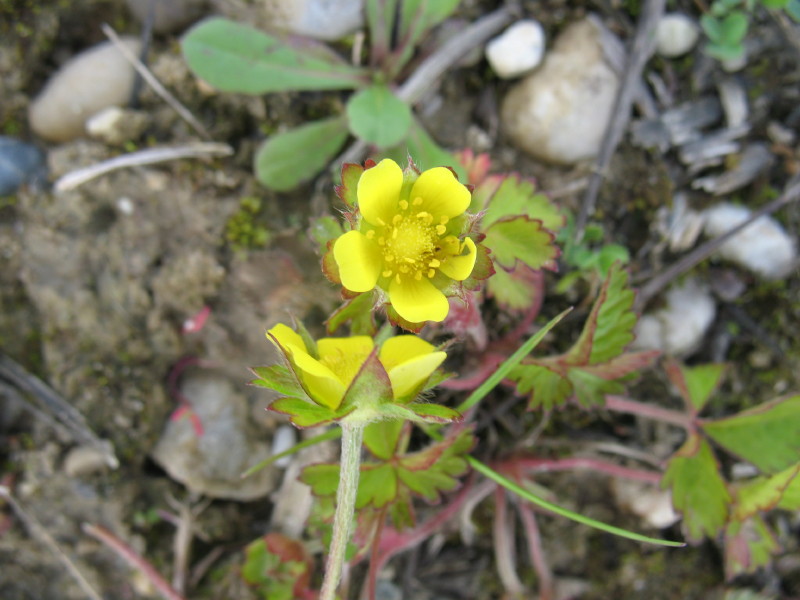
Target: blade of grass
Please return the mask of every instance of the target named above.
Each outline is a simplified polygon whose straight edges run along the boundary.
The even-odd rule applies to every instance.
[[[243,479],[251,475],[268,466],[274,462],[286,456],[289,456],[304,449],[325,441],[337,439],[341,436],[341,430],[338,426],[323,433],[298,443],[285,451],[269,457],[246,470],[240,477]]]
[[[566,316],[572,310],[572,306],[558,315],[549,322],[515,351],[510,357],[500,364],[496,371],[490,376],[460,405],[455,409],[463,414],[479,402],[495,387],[506,377],[511,370],[515,367],[539,344],[546,334]]]

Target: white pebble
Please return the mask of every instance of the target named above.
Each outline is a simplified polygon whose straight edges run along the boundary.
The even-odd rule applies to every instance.
[[[135,209],[134,203],[130,198],[126,197],[120,197],[117,201],[117,207],[120,212],[124,215],[128,216],[132,215]]]
[[[699,37],[699,29],[693,19],[681,13],[669,13],[664,15],[657,25],[656,34],[656,50],[659,55],[668,58],[675,58],[686,54],[694,47]]]
[[[29,122],[34,132],[41,137],[52,142],[66,142],[85,134],[85,123],[87,119],[107,107],[124,105],[130,99],[134,78],[134,69],[110,41],[95,46],[75,56],[53,75],[29,107]],[[123,38],[122,42],[133,54],[138,54],[141,46],[136,38]]]
[[[646,524],[655,529],[662,529],[670,526],[680,520],[680,515],[676,513],[672,505],[671,494],[668,490],[662,490],[652,484],[620,478],[612,480],[614,490],[618,503],[644,520]]]
[[[302,35],[322,40],[331,41],[337,40],[353,32],[363,25],[364,19],[363,11],[364,0],[262,0],[266,15],[273,25],[295,34]]]
[[[296,443],[296,436],[295,429],[289,425],[282,425],[276,430],[273,438],[271,452],[273,456],[281,453],[293,447]],[[273,462],[275,466],[281,468],[287,467],[291,463],[292,456],[288,455]]]
[[[797,252],[795,243],[778,222],[769,216],[763,216],[747,226],[724,243],[718,250],[719,256],[729,260],[765,279],[770,280],[778,279],[786,276],[795,269],[797,262]],[[710,236],[718,236],[747,220],[752,213],[748,208],[728,203],[720,203],[706,210],[704,214],[706,220],[705,233]]]
[[[665,307],[653,313],[642,316],[637,324],[636,337],[632,345],[639,350],[658,350],[673,356],[688,356],[699,348],[707,331],[713,322],[716,315],[716,306],[708,287],[693,279],[689,279],[684,282],[669,289],[665,295]]]
[[[79,446],[70,450],[65,459],[64,465],[64,469],[67,475],[71,477],[79,477],[93,474],[107,468],[106,456],[101,450],[86,446]]]
[[[485,53],[489,64],[498,76],[502,78],[512,78],[517,77],[535,68],[541,63],[545,49],[545,34],[542,25],[534,20],[522,20],[512,25],[499,36],[488,42]]]

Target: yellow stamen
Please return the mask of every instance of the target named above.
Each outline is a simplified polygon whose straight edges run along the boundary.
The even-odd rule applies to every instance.
[[[366,233],[366,238],[371,240],[374,239],[375,235],[375,231],[373,230],[371,230]]]
[[[401,210],[407,210],[409,206],[409,204],[407,200],[401,200],[399,203]]]
[[[393,216],[392,221],[393,225],[398,225],[403,220],[403,216],[398,214],[397,214]]]
[[[380,246],[384,246],[386,244],[386,240],[385,237],[382,236],[378,238],[378,243]]]
[[[429,267],[436,268],[440,267],[441,263],[441,261],[437,259],[432,259],[429,263]]]
[[[442,234],[443,236],[446,231],[446,229],[445,225],[440,224],[436,226],[436,233],[441,236]]]
[[[432,269],[429,269],[427,274],[428,278],[433,278],[435,274],[435,269],[431,268]]]
[[[382,276],[386,278],[391,277],[393,273],[393,271],[391,270],[385,270],[382,272]]]
[[[421,197],[417,197],[412,201],[413,206],[419,206],[423,203],[423,199]]]
[[[400,274],[398,272],[395,277],[395,282],[398,284],[402,283],[401,282]]]

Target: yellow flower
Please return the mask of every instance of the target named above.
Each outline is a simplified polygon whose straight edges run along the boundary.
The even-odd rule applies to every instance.
[[[333,410],[338,409],[349,387],[374,349],[373,339],[367,336],[354,336],[346,338],[322,338],[316,342],[319,358],[314,358],[300,335],[284,324],[278,324],[267,332],[268,338],[285,353],[308,395],[317,403]],[[446,358],[446,354],[415,335],[402,335],[387,339],[378,351],[378,358],[388,376],[392,391],[392,399],[396,401],[412,401],[424,383]]]
[[[346,233],[337,239],[333,247],[333,252],[343,287],[353,292],[366,292],[378,287],[388,294],[389,300],[399,316],[410,322],[441,321],[448,315],[449,303],[443,291],[455,281],[464,281],[472,272],[477,256],[475,243],[468,237],[460,239],[465,220],[460,218],[469,206],[471,198],[469,190],[457,180],[449,168],[439,167],[425,171],[415,179],[406,176],[394,160],[385,159],[362,174],[358,182],[357,197],[361,218],[357,229]]]

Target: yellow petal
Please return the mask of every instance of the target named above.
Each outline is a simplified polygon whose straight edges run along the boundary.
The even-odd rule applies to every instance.
[[[458,181],[450,170],[444,167],[437,167],[423,172],[413,185],[409,198],[413,201],[417,198],[422,198],[421,209],[431,213],[437,222],[443,216],[450,218],[463,214],[471,203],[471,195],[468,189]]]
[[[388,290],[391,303],[401,317],[413,323],[421,323],[427,321],[443,321],[449,310],[449,304],[443,293],[432,284],[426,277],[418,281],[412,278],[401,279],[400,283],[393,279]]]
[[[410,335],[403,335],[388,339],[381,348],[379,355],[381,361],[388,373],[395,398],[401,398],[414,392],[446,358],[446,354],[440,351],[436,351],[434,346],[416,336]]]
[[[464,241],[467,250],[466,254],[448,257],[440,266],[440,270],[446,275],[456,281],[462,281],[468,278],[472,272],[476,261],[477,253],[475,244],[472,239],[467,237]]]
[[[364,219],[373,226],[384,225],[390,223],[393,217],[398,211],[399,196],[403,182],[403,172],[397,163],[389,159],[384,159],[375,166],[363,172],[359,180],[357,187],[358,206]]]
[[[348,387],[375,346],[373,340],[370,336],[354,336],[346,338],[323,338],[317,341],[317,345],[320,356],[320,361],[326,366]]]
[[[333,249],[334,258],[338,266],[342,285],[347,289],[354,292],[366,292],[374,288],[382,267],[382,257],[379,246],[358,231],[350,231],[338,238],[335,243]]]
[[[270,341],[277,341],[282,348],[291,354],[295,352],[295,349],[300,351],[307,352],[307,347],[299,334],[283,323],[279,323],[267,332],[267,336]]]
[[[335,410],[340,405],[347,387],[337,375],[328,367],[304,352],[295,352],[292,357],[292,361],[311,398],[319,404]]]

